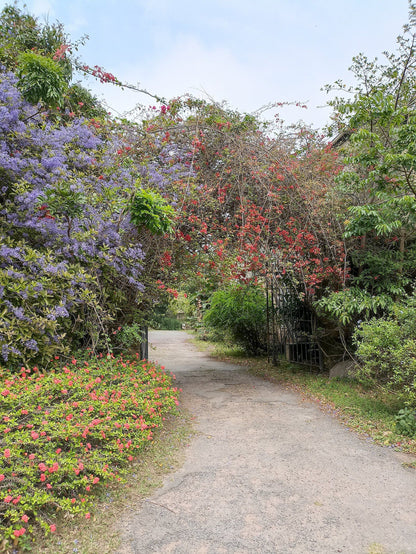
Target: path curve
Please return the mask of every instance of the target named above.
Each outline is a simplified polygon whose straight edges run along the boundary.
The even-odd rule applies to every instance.
[[[183,388],[182,402],[195,417],[197,434],[189,446],[183,466],[167,477],[162,488],[122,521],[124,547],[119,554],[173,553],[178,554],[318,553],[385,554],[416,553],[416,471],[404,468],[392,451],[361,439],[297,394],[248,374],[242,367],[212,360],[192,345],[187,333],[179,331],[157,331],[150,334],[150,358],[157,361],[176,374],[178,385]]]

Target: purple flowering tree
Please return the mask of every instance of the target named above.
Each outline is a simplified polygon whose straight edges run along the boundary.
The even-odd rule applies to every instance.
[[[52,355],[85,345],[97,347],[110,337],[114,328],[122,323],[140,320],[139,306],[144,304],[144,282],[154,276],[163,237],[153,238],[146,228],[139,229],[130,221],[130,208],[137,192],[145,187],[163,192],[182,170],[190,171],[175,160],[172,145],[169,153],[161,151],[146,158],[126,155],[131,150],[126,133],[110,121],[99,123],[95,120],[53,115],[26,102],[17,88],[18,81],[13,73],[4,70],[0,75],[0,296],[0,358],[12,365],[35,361],[46,362]],[[143,244],[149,253],[145,258]]]

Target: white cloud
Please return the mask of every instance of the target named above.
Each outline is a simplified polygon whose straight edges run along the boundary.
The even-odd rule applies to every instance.
[[[55,4],[54,0],[32,0],[30,7],[30,11],[34,16],[40,17],[44,19],[46,18],[51,22],[55,16],[54,4]]]
[[[327,112],[314,109],[316,105],[326,103],[319,90],[322,83],[312,70],[299,71],[299,66],[286,56],[261,56],[241,61],[230,49],[222,47],[208,48],[197,37],[191,36],[177,37],[176,43],[169,51],[152,58],[145,68],[143,65],[125,65],[117,76],[124,81],[135,84],[140,80],[141,86],[149,91],[164,97],[171,98],[189,93],[195,96],[209,98],[219,102],[225,100],[234,109],[251,113],[269,102],[300,101],[310,100],[310,110],[282,109],[282,117],[290,116],[290,120],[303,119],[308,122],[318,121],[323,125],[327,118]],[[152,100],[148,97],[108,87],[100,88],[109,105],[120,113],[132,109],[136,103],[151,104]],[[302,86],[307,78],[309,87]],[[315,83],[315,92],[311,94],[312,89]],[[94,85],[94,90],[98,90],[98,85]]]

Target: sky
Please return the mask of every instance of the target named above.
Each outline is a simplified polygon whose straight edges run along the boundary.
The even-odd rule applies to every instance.
[[[354,56],[362,52],[370,58],[383,58],[382,51],[395,51],[396,40],[408,18],[408,0],[24,0],[28,11],[43,21],[63,23],[73,42],[86,34],[90,38],[77,54],[90,66],[99,65],[115,75],[119,80],[136,85],[160,96],[171,98],[186,94],[226,102],[231,109],[251,113],[268,104],[278,102],[305,102],[308,108],[273,108],[266,114],[271,118],[279,111],[280,117],[291,124],[300,119],[316,127],[322,127],[329,122],[331,110],[325,106],[329,97],[320,88],[339,79],[352,84],[352,76],[348,69]],[[116,115],[123,115],[139,103],[147,105],[153,101],[144,95],[89,81],[87,86],[109,106],[109,111]],[[0,0],[0,8],[11,2]]]

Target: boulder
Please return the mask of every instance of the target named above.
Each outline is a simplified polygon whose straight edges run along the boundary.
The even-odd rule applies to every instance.
[[[355,377],[356,369],[356,364],[354,360],[347,360],[341,361],[334,365],[330,370],[329,377],[332,378],[336,377],[351,378]]]

